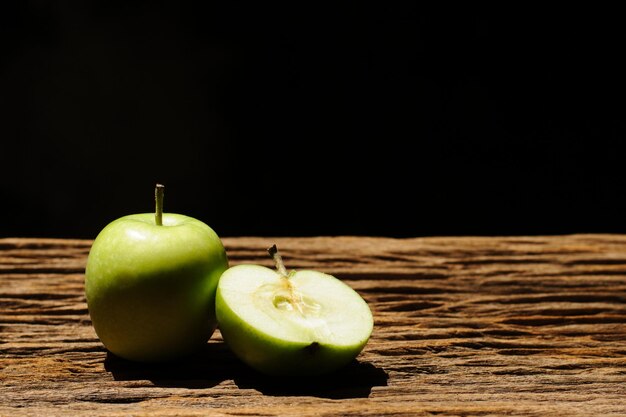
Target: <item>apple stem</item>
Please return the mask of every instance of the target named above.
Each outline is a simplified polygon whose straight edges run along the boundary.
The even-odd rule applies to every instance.
[[[162,220],[163,209],[164,189],[164,185],[160,184],[156,184],[155,189],[155,200],[156,204],[155,215],[155,221],[156,225],[161,226],[163,225]]]
[[[276,265],[276,268],[279,274],[287,278],[288,277],[288,273],[286,269],[281,256],[279,252],[278,251],[277,247],[274,243],[274,245],[268,249],[268,252],[273,259]]]

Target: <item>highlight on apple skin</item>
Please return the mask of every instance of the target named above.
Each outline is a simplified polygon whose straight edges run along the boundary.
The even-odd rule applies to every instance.
[[[356,358],[365,346],[373,330],[373,318],[368,305],[359,294],[346,284],[333,276],[319,272],[307,270],[287,272],[274,245],[269,251],[277,262],[277,271],[258,265],[236,265],[223,273],[218,284],[216,299],[216,311],[220,332],[231,350],[244,362],[256,370],[269,375],[285,375],[292,376],[325,374],[341,368]]]

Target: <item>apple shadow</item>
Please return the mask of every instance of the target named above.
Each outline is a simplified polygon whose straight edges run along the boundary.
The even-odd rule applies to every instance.
[[[178,361],[154,363],[143,363],[126,360],[108,352],[104,362],[105,370],[111,373],[115,381],[150,381],[155,387],[201,389],[211,388],[227,380],[233,380],[239,389],[254,389],[265,395],[274,396],[311,396],[332,399],[364,398],[369,396],[374,386],[387,386],[388,375],[383,369],[366,362],[353,361],[345,367],[331,374],[303,378],[269,377],[254,370],[239,360],[223,342],[210,342],[198,353]]]
[[[345,367],[330,374],[311,377],[269,377],[248,368],[247,372],[235,378],[234,382],[239,388],[254,389],[265,395],[276,396],[311,396],[331,399],[368,398],[374,386],[387,386],[388,375],[383,369],[366,362],[361,362],[354,360]]]
[[[217,343],[209,343],[200,351],[195,354],[183,359],[169,362],[149,363],[136,362],[123,359],[109,352],[104,362],[105,370],[111,373],[115,381],[124,381],[147,380],[158,387],[185,388],[194,389],[214,387],[224,381],[233,379],[233,375],[243,371],[243,366],[222,341]]]

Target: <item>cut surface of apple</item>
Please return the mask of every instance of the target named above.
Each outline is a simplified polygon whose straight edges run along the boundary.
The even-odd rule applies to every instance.
[[[216,312],[220,330],[226,342],[240,359],[261,372],[278,375],[319,374],[334,370],[348,363],[360,353],[370,337],[373,327],[373,318],[368,305],[353,289],[333,276],[311,270],[294,271],[286,275],[274,270],[258,265],[238,265],[227,270],[220,279],[216,299]]]

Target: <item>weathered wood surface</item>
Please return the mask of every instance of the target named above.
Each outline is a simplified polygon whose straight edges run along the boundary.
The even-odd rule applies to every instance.
[[[75,415],[135,415],[158,416],[191,415],[318,415],[537,415],[626,416],[626,235],[581,235],[555,237],[447,238],[392,239],[355,237],[317,238],[224,238],[232,264],[253,262],[270,265],[264,249],[277,242],[289,267],[318,269],[341,277],[369,302],[375,317],[374,335],[357,362],[332,377],[298,382],[268,379],[249,370],[233,357],[217,334],[203,352],[180,363],[156,366],[132,364],[108,355],[91,328],[83,292],[83,271],[91,241],[0,238],[0,415]]]

